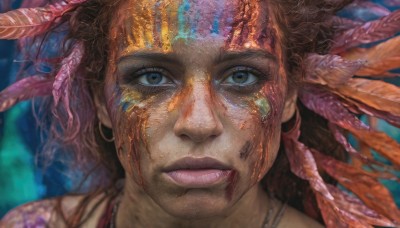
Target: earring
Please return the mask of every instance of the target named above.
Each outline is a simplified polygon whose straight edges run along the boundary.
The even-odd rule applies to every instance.
[[[111,139],[108,139],[106,136],[105,138],[105,133],[104,135],[102,128],[103,130],[102,124],[99,120],[99,131],[102,138],[107,142],[113,142],[115,139],[114,135]]]

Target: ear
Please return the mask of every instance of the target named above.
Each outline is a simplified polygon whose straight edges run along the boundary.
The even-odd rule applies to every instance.
[[[96,108],[97,116],[101,123],[108,128],[112,129],[111,119],[110,118],[105,104],[106,104],[104,97],[105,96],[100,96],[99,94],[95,94],[94,97],[94,101]]]
[[[297,100],[297,91],[294,91],[289,94],[288,94],[285,101],[285,104],[282,116],[281,122],[284,123],[290,120],[294,115],[296,110]]]

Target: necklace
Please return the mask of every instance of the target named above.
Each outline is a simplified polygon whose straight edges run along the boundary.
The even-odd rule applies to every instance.
[[[274,212],[273,207],[269,206],[269,208],[264,220],[263,224],[261,228],[276,228],[281,220],[283,216],[287,206],[287,204],[283,202],[279,210],[273,218],[272,222],[271,220],[271,216],[272,218]],[[112,211],[111,220],[109,224],[108,228],[116,228],[116,220],[117,212],[119,208],[121,197],[121,193],[114,202],[113,208]],[[270,206],[271,204],[273,202],[270,202]]]

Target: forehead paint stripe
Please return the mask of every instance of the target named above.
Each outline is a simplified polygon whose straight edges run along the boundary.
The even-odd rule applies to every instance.
[[[265,48],[274,53],[273,47],[276,33],[272,27],[268,15],[268,10],[265,2],[256,0],[227,0],[211,1],[189,0],[142,0],[134,1],[132,0],[125,13],[129,18],[125,26],[126,48],[122,54],[127,54],[141,49],[152,48],[159,48],[166,52],[171,51],[173,43],[178,40],[200,39],[209,35],[221,35],[227,37],[225,46],[229,49],[246,48]]]
[[[168,51],[169,51],[172,49],[171,44],[169,33],[170,32],[169,29],[168,22],[169,20],[167,10],[168,10],[168,6],[167,8],[163,3],[159,9],[161,13],[161,41],[162,49]]]
[[[189,9],[190,9],[190,4],[188,0],[184,0],[181,4],[178,9],[178,34],[175,39],[187,39],[189,35],[189,33],[187,23],[187,16],[186,14]]]
[[[162,44],[161,38],[162,34],[161,28],[162,24],[162,17],[160,7],[160,2],[157,2],[154,7],[154,11],[156,12],[154,19],[154,32],[153,30],[154,38],[154,44],[157,46],[161,46]]]
[[[227,41],[226,45],[228,49],[235,49],[244,47],[247,48],[254,48],[261,47],[265,48],[272,53],[275,53],[274,46],[274,37],[271,37],[265,33],[268,33],[274,35],[273,29],[271,26],[269,17],[270,17],[268,9],[266,3],[254,0],[240,0],[235,7],[238,10],[235,17],[233,24],[233,28],[229,37]]]

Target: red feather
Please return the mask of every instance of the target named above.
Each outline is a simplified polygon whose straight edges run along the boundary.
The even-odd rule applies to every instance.
[[[398,74],[387,72],[400,67],[400,35],[377,45],[371,48],[354,48],[341,54],[342,57],[348,60],[363,60],[367,62],[355,74],[359,76],[375,76],[379,77],[390,76],[388,77],[398,76]]]
[[[377,110],[389,113],[393,114],[392,115],[400,117],[400,88],[392,84],[388,83],[378,80],[371,80],[359,78],[354,78],[349,80],[346,84],[339,87],[333,90],[342,96],[352,99],[354,102],[363,104]]]
[[[314,158],[310,150],[305,145],[298,141],[300,133],[300,118],[298,114],[297,115],[296,124],[292,130],[288,132],[283,132],[282,135],[283,142],[285,146],[285,151],[290,163],[291,170],[294,174],[303,179],[309,181],[310,185],[314,191],[318,192],[322,195],[329,200],[333,200],[332,196],[329,192],[323,180],[318,172],[317,166]]]
[[[370,43],[388,38],[393,36],[400,31],[400,10],[398,10],[393,12],[389,15],[381,18],[377,20],[368,22],[362,25],[346,31],[337,35],[334,39],[333,45],[331,48],[331,53],[337,54],[346,50],[347,49],[358,46],[362,44]]]
[[[69,93],[71,89],[72,77],[76,72],[81,62],[83,55],[84,49],[82,43],[78,43],[74,45],[74,46],[69,56],[65,58],[62,62],[61,68],[55,78],[53,86],[53,94],[55,105],[56,107],[62,97],[64,107],[67,111],[69,117],[68,126],[72,126],[73,120],[73,116],[72,112],[70,108]]]
[[[82,44],[80,43],[76,43],[78,44],[75,44],[70,54],[63,60],[61,64],[62,64],[61,68],[55,78],[55,79],[53,87],[53,95],[55,103],[55,105],[57,105],[64,91],[65,93],[66,91],[66,87],[68,87],[71,81],[71,76],[75,73],[81,62],[83,55],[83,53],[84,49]]]
[[[299,92],[299,97],[303,104],[309,109],[313,111],[322,116],[331,122],[347,130],[352,129],[364,129],[368,130],[370,128],[360,121],[356,116],[349,112],[345,106],[341,102],[340,98],[331,92],[324,88],[311,85],[305,85]]]
[[[307,82],[320,84],[323,85],[327,85],[330,87],[334,88],[344,84],[367,62],[359,60],[352,61],[346,60],[339,56],[335,55],[325,55],[311,54],[307,56],[304,66],[306,74],[305,79]]]
[[[57,19],[64,14],[69,11],[75,8],[78,3],[84,2],[84,0],[75,0],[68,3],[63,2],[50,5],[46,7],[30,8],[19,9],[11,11],[6,13],[0,14],[0,39],[17,39],[34,36],[46,32]]]
[[[338,32],[342,32],[345,30],[353,29],[354,28],[359,26],[363,24],[362,22],[357,21],[346,18],[335,16],[333,18],[332,16],[333,28]]]
[[[333,195],[335,199],[335,204],[340,208],[350,213],[360,221],[367,223],[371,225],[380,226],[387,226],[392,227],[396,225],[385,217],[379,214],[365,205],[361,200],[331,185],[328,185],[329,190]]]
[[[19,102],[25,100],[40,96],[46,96],[51,95],[53,80],[48,78],[44,78],[39,76],[30,76],[32,77],[25,78],[13,84],[4,90],[0,92],[0,113],[10,108]]]
[[[318,152],[313,150],[313,154],[321,167],[331,176],[336,179],[339,183],[359,197],[368,207],[388,218],[394,223],[400,224],[400,212],[395,203],[388,189],[382,184],[372,175],[365,171],[354,167],[348,164],[336,160],[327,156],[323,155]]]

